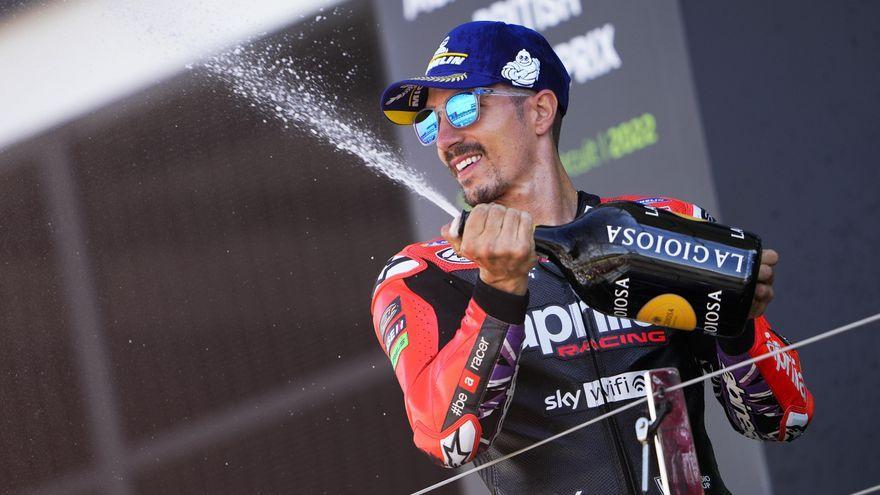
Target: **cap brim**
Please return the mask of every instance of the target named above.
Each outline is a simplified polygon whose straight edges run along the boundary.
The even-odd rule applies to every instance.
[[[380,102],[380,107],[386,117],[392,122],[399,125],[408,125],[412,124],[417,113],[424,108],[428,97],[428,89],[432,88],[447,89],[466,89],[487,86],[502,82],[507,82],[503,78],[464,72],[459,72],[446,75],[416,77],[399,81],[388,86],[383,93]]]

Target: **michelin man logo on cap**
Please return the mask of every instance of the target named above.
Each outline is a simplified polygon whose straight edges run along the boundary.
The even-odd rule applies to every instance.
[[[524,48],[518,52],[515,60],[506,63],[501,72],[501,76],[511,81],[513,85],[524,87],[532,87],[538,79],[540,71],[540,62],[537,58],[533,58]]]

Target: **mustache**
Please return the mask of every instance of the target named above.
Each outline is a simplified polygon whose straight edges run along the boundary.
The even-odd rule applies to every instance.
[[[448,166],[455,157],[471,153],[479,153],[485,155],[485,149],[478,143],[460,143],[448,149],[444,152],[444,158]]]

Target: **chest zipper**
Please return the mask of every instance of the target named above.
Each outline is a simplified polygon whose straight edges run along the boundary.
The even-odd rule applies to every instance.
[[[612,437],[618,457],[622,464],[625,481],[628,487],[628,493],[635,495],[639,493],[637,489],[627,453],[621,437],[618,423],[616,418],[613,416],[605,419],[611,423],[610,426]],[[581,318],[588,335],[591,351],[589,352],[599,384],[599,389],[602,394],[603,400],[603,409],[606,413],[611,411],[612,408],[608,397],[602,384],[603,373],[600,364],[600,358],[598,349],[591,343],[598,340],[598,335],[593,326],[591,321],[584,317],[583,311],[580,311]]]
[[[612,438],[618,459],[622,462],[624,481],[628,488],[627,492],[634,495],[638,494],[637,488],[626,450],[622,441],[618,424],[616,418],[611,417],[606,420],[611,422],[610,429]],[[600,358],[598,350],[593,346],[592,342],[598,341],[598,336],[592,321],[585,317],[583,311],[579,312],[590,343],[590,356],[599,384],[599,388],[603,398],[603,411],[606,413],[612,409],[607,395],[601,381],[603,375],[600,365]],[[569,285],[565,278],[539,263],[538,263],[547,273]],[[571,293],[579,300],[574,292],[569,288]]]

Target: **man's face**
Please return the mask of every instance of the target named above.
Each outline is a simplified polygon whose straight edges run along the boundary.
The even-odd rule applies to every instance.
[[[472,206],[499,200],[517,184],[528,179],[528,172],[533,161],[534,133],[529,134],[522,107],[525,103],[523,97],[491,96],[480,96],[479,119],[472,125],[459,129],[450,125],[445,115],[443,106],[448,98],[462,90],[430,89],[427,107],[439,109],[442,114],[436,144],[439,157],[459,183],[464,193],[465,201]],[[491,87],[503,90],[507,86],[497,85]]]

